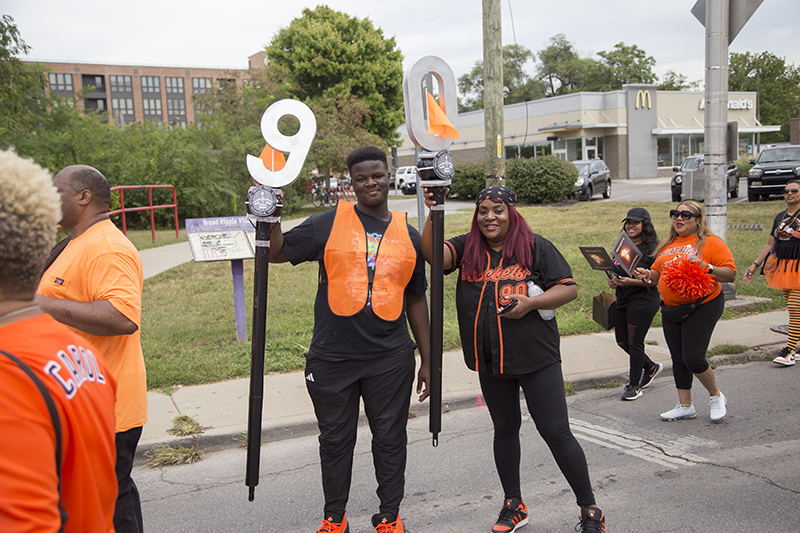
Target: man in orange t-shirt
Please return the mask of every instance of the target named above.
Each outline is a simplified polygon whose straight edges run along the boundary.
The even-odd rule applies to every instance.
[[[143,529],[139,493],[131,477],[134,456],[147,416],[146,374],[140,341],[141,298],[143,285],[143,271],[138,251],[110,220],[107,213],[110,201],[110,185],[100,172],[89,166],[77,165],[67,167],[58,172],[53,181],[61,196],[62,226],[71,232],[70,240],[57,257],[51,257],[39,285],[36,301],[43,310],[95,345],[108,363],[118,385],[116,408],[116,422],[117,472],[119,491],[114,521],[117,533],[141,533]]]
[[[48,172],[31,161],[20,158],[11,151],[0,152],[0,273],[0,355],[0,458],[0,530],[4,533],[57,532],[63,529],[67,533],[114,533],[113,519],[117,492],[117,477],[115,471],[115,380],[109,367],[92,344],[41,312],[34,300],[42,266],[55,238],[55,226],[60,215],[59,198]]]

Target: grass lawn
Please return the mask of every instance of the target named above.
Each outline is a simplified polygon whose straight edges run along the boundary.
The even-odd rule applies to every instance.
[[[230,262],[200,263],[191,262],[169,270],[145,281],[142,326],[142,341],[148,373],[148,388],[197,384],[249,376],[251,344],[236,342]],[[519,208],[536,233],[554,243],[571,266],[579,288],[579,298],[557,310],[557,319],[562,336],[603,331],[591,318],[592,297],[603,290],[610,291],[604,273],[590,269],[577,246],[604,246],[610,250],[621,230],[621,221],[633,204],[626,202],[573,202],[554,206],[529,206]],[[313,303],[317,285],[318,268],[317,264],[288,265],[270,265],[266,337],[265,372],[286,372],[302,368],[313,328]],[[728,206],[728,225],[764,225],[764,231],[729,229],[727,237],[740,272],[744,271],[767,241],[773,218],[785,206],[782,201],[732,204]],[[770,298],[772,303],[738,313],[726,310],[723,319],[783,307],[781,292],[767,288],[762,275],[747,284],[740,273],[736,281],[737,293]],[[444,350],[460,349],[455,308],[455,274],[444,278]],[[673,204],[654,202],[639,204],[649,210],[660,237],[667,236],[670,222],[668,212]],[[450,237],[468,231],[472,213],[447,214],[445,221],[445,236]],[[253,260],[245,263],[245,296],[248,308],[248,332],[251,331],[253,279]],[[156,246],[175,241],[174,230],[164,230],[157,235]],[[142,236],[128,235],[138,245],[150,245],[150,233],[147,229]],[[653,326],[660,326],[660,314],[656,314]],[[414,224],[417,217],[408,217]]]

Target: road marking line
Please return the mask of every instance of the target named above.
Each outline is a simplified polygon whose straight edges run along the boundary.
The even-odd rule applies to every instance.
[[[592,424],[586,421],[570,418],[570,424],[576,437],[603,447],[619,451],[638,458],[672,469],[676,469],[680,467],[689,467],[699,463],[709,463],[704,457],[689,453],[685,451],[691,446],[705,445],[710,444],[700,439],[686,439],[682,437],[671,442],[661,443],[631,434],[627,434],[605,427]]]

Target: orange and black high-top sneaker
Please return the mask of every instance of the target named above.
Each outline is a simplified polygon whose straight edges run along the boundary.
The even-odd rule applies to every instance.
[[[347,521],[346,514],[341,517],[330,515],[323,519],[320,527],[317,531],[317,533],[349,533],[349,526]]]
[[[404,533],[404,529],[402,521],[399,516],[386,513],[382,514],[377,514],[372,516],[372,522],[376,533]]]
[[[581,509],[580,521],[576,526],[576,531],[580,531],[582,533],[605,533],[605,516],[599,508],[595,507],[585,507]]]

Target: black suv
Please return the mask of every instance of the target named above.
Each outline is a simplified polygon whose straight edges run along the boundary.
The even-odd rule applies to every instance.
[[[791,180],[800,178],[800,145],[785,145],[766,148],[760,152],[757,160],[750,159],[750,163],[755,165],[750,170],[748,174],[748,199],[751,203],[762,197],[766,199],[771,195],[777,195],[781,194],[787,182]]]
[[[682,190],[686,172],[693,171],[701,175],[704,173],[704,154],[695,154],[684,159],[680,167],[673,167],[673,171],[677,173],[671,179],[671,194],[673,202],[681,202],[682,198]],[[727,168],[727,190],[731,198],[737,198],[739,194],[739,177],[738,168],[734,162],[730,162]]]
[[[579,176],[574,187],[574,194],[580,200],[589,201],[595,193],[602,192],[603,198],[609,198],[611,193],[611,177],[610,172],[604,161],[597,159],[590,160],[580,160],[572,161],[572,164],[579,170]]]

